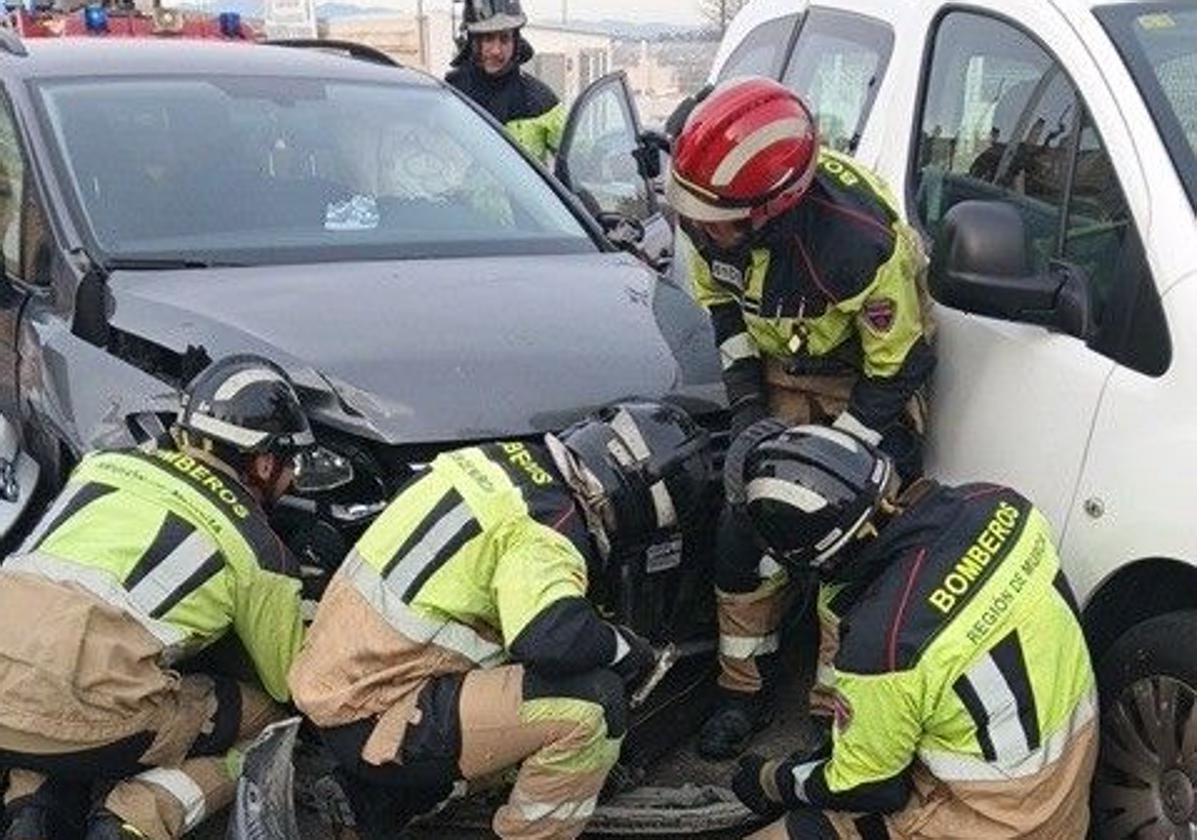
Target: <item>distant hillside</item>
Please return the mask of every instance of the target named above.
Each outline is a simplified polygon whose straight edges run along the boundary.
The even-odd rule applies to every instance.
[[[571,20],[567,26],[571,29],[596,32],[623,39],[655,41],[665,37],[693,33],[701,27],[660,22],[640,23],[608,19],[596,21]],[[547,21],[546,26],[554,26],[553,22]]]
[[[396,14],[396,9],[372,6],[362,6],[350,3],[338,2],[330,2],[328,3],[318,3],[316,7],[317,17],[324,19],[343,17],[352,17],[368,15],[379,15]]]
[[[699,34],[703,30],[699,26],[664,23],[638,23],[609,19],[596,21],[570,20],[567,29],[605,34],[621,39],[654,41],[679,39],[687,40]],[[333,2],[318,2],[316,7],[317,17],[323,19],[355,16],[396,14],[396,8],[333,0]],[[264,10],[264,0],[185,0],[179,5],[192,8],[204,8],[211,12],[228,11],[238,12],[246,17],[262,17]],[[560,25],[553,21],[542,21],[543,26],[552,27]]]
[[[238,12],[244,16],[259,18],[263,15],[265,4],[262,0],[200,0],[188,0],[179,4],[184,7],[205,9],[213,13],[224,11]],[[316,3],[317,18],[327,18],[379,14],[394,14],[396,9],[342,2]]]

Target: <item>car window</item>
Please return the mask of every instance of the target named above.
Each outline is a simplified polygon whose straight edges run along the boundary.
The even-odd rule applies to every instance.
[[[7,100],[0,100],[0,246],[3,250],[5,269],[10,277],[23,277],[21,267],[21,224],[25,179],[25,166],[16,126]]]
[[[254,264],[299,261],[579,252],[596,248],[585,229],[540,174],[527,164],[511,144],[454,95],[440,88],[281,77],[221,77],[71,79],[40,83],[35,88],[85,225],[105,257],[189,259]]]
[[[634,155],[639,145],[636,124],[620,76],[612,76],[587,94],[587,100],[580,105],[566,151],[569,181],[575,191],[584,196],[583,200],[605,212],[615,212],[638,219],[647,218],[653,210],[647,183],[638,170]]]
[[[973,199],[1006,201],[1017,208],[1027,228],[1035,271],[1046,271],[1051,260],[1066,259],[1087,271],[1094,313],[1099,330],[1120,278],[1148,273],[1140,255],[1136,266],[1128,267],[1124,258],[1134,236],[1129,210],[1109,156],[1078,92],[1063,68],[1027,34],[1000,20],[956,11],[944,17],[938,29],[926,83],[914,182],[917,213],[924,230],[933,237],[946,212],[957,202]]]
[[[854,151],[886,69],[893,45],[893,33],[888,24],[859,15],[812,7],[803,23],[783,79],[783,83],[805,98],[817,115],[822,142],[837,150],[850,153]]]
[[[1197,63],[1197,9],[1190,3],[1169,2],[1145,4],[1140,3],[1105,6],[1094,11],[1114,41],[1135,79],[1188,193],[1191,205],[1197,210]]]
[[[800,16],[796,14],[766,21],[749,32],[731,54],[719,72],[718,81],[747,76],[764,76],[775,79],[779,77],[794,30]]]

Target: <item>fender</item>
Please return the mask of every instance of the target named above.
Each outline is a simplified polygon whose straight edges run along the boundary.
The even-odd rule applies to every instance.
[[[293,796],[294,780],[293,754],[301,721],[298,716],[270,725],[244,752],[242,773],[237,784],[236,797],[230,822],[228,840],[293,840],[300,837]]]
[[[18,524],[36,490],[40,474],[40,467],[34,459],[21,448],[18,432],[5,416],[0,415],[0,545],[15,547],[15,540],[24,536],[18,532]]]

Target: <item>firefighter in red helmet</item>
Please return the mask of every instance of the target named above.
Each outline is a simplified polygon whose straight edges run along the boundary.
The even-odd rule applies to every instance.
[[[918,236],[905,222],[892,196],[878,177],[847,156],[820,146],[815,117],[798,95],[772,80],[748,77],[719,85],[694,107],[675,140],[668,195],[693,254],[691,273],[698,300],[711,312],[732,414],[732,450],[750,445],[752,424],[771,416],[790,424],[832,424],[878,446],[892,458],[904,480],[920,474],[923,425],[922,390],[934,366],[924,289],[925,259]],[[741,751],[751,734],[768,722],[777,676],[778,630],[795,587],[777,563],[762,554],[729,507],[720,523],[716,580],[719,615],[722,701],[700,736],[700,753],[722,759]],[[820,591],[821,663],[830,663],[835,647],[834,590]],[[830,686],[818,682],[812,696],[812,711],[821,712]]]

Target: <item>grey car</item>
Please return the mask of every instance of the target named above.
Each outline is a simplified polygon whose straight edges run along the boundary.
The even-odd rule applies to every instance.
[[[585,207],[617,212],[630,204],[657,213],[634,165],[613,163],[638,138],[621,79],[601,80],[590,115],[575,115],[569,134],[585,139],[572,169],[586,180],[586,205],[522,153],[486,115],[444,85],[420,73],[318,50],[231,43],[114,39],[17,40],[0,33],[0,242],[5,268],[0,294],[0,522],[12,544],[89,448],[146,444],[162,437],[176,406],[175,389],[212,360],[237,351],[262,353],[286,367],[296,382],[336,481],[313,480],[280,507],[275,521],[298,555],[331,569],[414,469],[448,447],[497,438],[532,438],[567,425],[601,404],[629,396],[675,400],[719,436],[725,417],[719,362],[706,316],[682,289],[612,243]],[[684,642],[709,652],[713,632],[707,538],[697,538],[680,554],[670,545],[621,560],[603,586],[611,615],[660,641]],[[711,672],[711,655],[679,665],[645,716],[694,690]],[[643,756],[661,752],[694,720],[673,712],[652,728]],[[606,168],[622,181],[605,192],[595,180]]]

